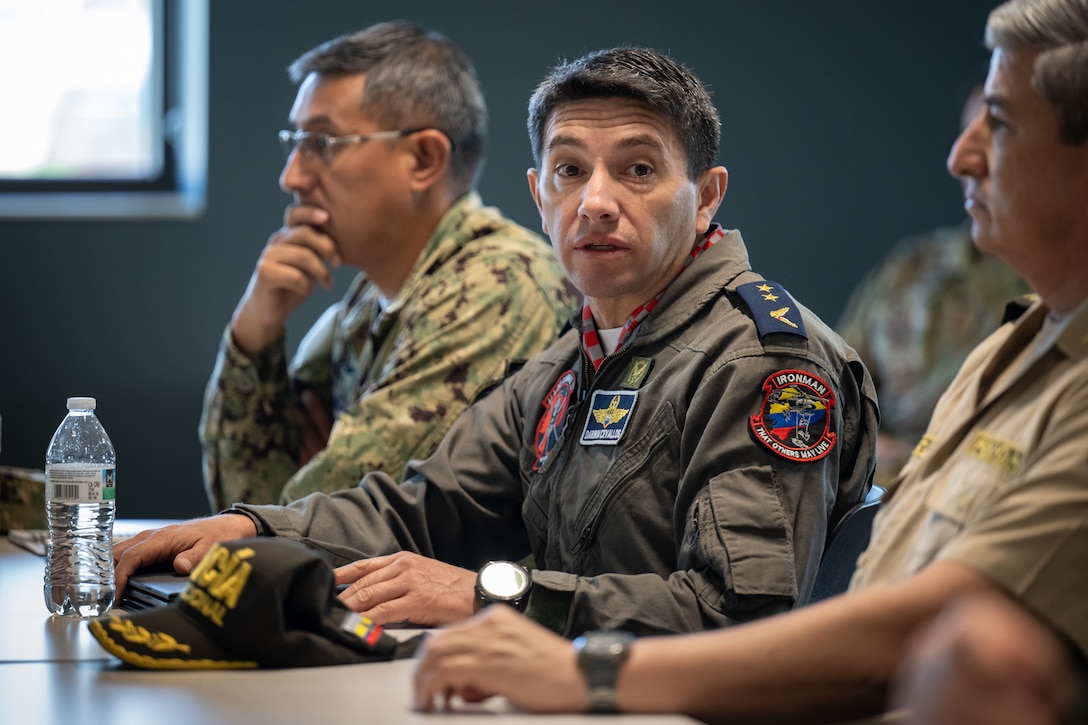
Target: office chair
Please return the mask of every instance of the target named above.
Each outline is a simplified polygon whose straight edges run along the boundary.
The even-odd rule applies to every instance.
[[[859,556],[869,543],[872,524],[885,490],[879,486],[873,485],[864,499],[848,510],[834,526],[828,538],[818,571],[809,603],[814,603],[846,591],[855,568]]]

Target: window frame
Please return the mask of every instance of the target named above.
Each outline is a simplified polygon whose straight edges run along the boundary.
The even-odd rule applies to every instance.
[[[68,183],[30,180],[23,182],[6,180],[0,187],[0,219],[96,219],[105,220],[192,219],[201,216],[206,206],[208,128],[208,57],[209,0],[163,0],[163,29],[158,40],[164,69],[164,110],[162,128],[165,144],[162,173],[158,179],[146,181],[92,180]]]

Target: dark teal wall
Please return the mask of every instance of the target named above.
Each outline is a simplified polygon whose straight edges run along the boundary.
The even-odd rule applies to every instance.
[[[538,224],[523,176],[530,163],[523,111],[530,90],[555,60],[618,44],[648,45],[668,51],[694,69],[709,85],[723,117],[722,161],[730,171],[729,189],[718,219],[743,231],[756,267],[834,324],[853,282],[897,237],[963,218],[957,187],[943,167],[958,121],[959,104],[971,78],[985,73],[982,27],[993,2],[930,0],[894,3],[864,1],[572,2],[532,3],[332,0],[239,2],[213,1],[211,6],[210,175],[208,211],[198,221],[140,222],[0,221],[0,412],[4,421],[0,464],[39,467],[68,395],[97,395],[100,416],[113,438],[119,459],[119,514],[126,516],[187,516],[206,513],[196,432],[203,388],[225,325],[269,233],[279,226],[286,198],[276,187],[282,157],[275,139],[295,94],[283,70],[294,57],[321,41],[384,19],[407,18],[443,31],[463,45],[478,67],[492,115],[490,151],[481,187],[485,199],[531,227]],[[322,293],[291,323],[292,342],[338,293]],[[35,113],[15,99],[4,99],[3,109],[34,123]]]

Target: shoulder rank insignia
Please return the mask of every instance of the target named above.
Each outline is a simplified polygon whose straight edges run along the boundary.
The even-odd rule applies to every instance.
[[[595,391],[591,400],[590,407],[580,441],[584,445],[616,445],[621,439],[630,420],[638,395],[638,391],[620,390],[611,391]]]
[[[748,306],[753,315],[760,336],[783,332],[799,336],[807,339],[807,333],[797,304],[781,285],[767,280],[740,285],[735,289]]]
[[[750,426],[757,439],[772,452],[786,459],[799,462],[818,460],[830,453],[836,441],[836,434],[830,430],[830,412],[835,404],[835,396],[829,385],[818,377],[800,370],[781,370],[768,377],[762,387],[764,396],[760,412],[750,417]]]

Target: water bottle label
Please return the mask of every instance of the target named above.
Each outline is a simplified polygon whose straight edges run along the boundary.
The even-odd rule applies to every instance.
[[[48,500],[54,502],[88,502],[97,503],[115,500],[115,466],[91,467],[86,464],[56,463],[46,465],[47,491]]]

